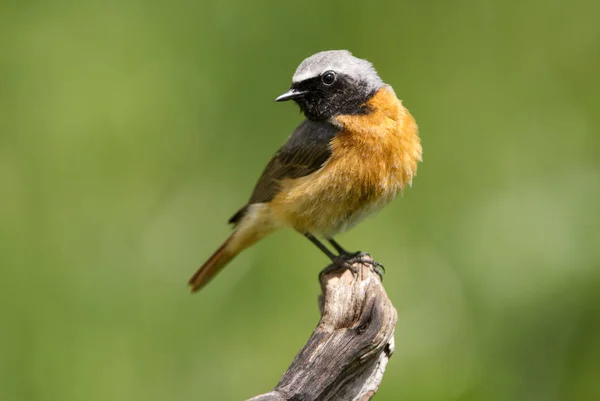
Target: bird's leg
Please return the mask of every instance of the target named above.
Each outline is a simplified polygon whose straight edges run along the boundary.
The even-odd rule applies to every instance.
[[[319,275],[319,281],[323,275],[342,269],[350,269],[354,273],[356,273],[356,269],[354,269],[352,263],[346,263],[348,256],[340,255],[336,255],[332,252],[322,243],[309,232],[305,232],[304,235],[307,238],[314,244],[324,253],[330,258],[333,263],[321,271]],[[335,248],[339,251],[341,250]]]
[[[359,251],[352,253],[347,251],[338,243],[332,238],[328,238],[328,242],[339,252],[339,256],[334,254],[322,243],[310,233],[307,232],[303,234],[332,260],[333,264],[328,266],[320,272],[319,278],[328,273],[342,269],[350,269],[353,273],[357,273],[357,272],[353,264],[358,263],[368,264],[372,266],[375,273],[379,275],[382,280],[385,270],[384,266],[380,263],[372,259],[368,253]]]
[[[356,256],[362,253],[360,252],[362,251],[350,252],[348,251],[344,248],[336,241],[332,238],[327,238],[328,242],[333,246],[340,255],[349,256]]]
[[[305,231],[304,236],[307,238],[314,244],[333,261],[337,260],[337,256],[332,252],[322,243],[310,233]]]
[[[371,260],[366,258],[368,255],[369,259],[371,255],[365,252],[358,251],[354,252],[350,252],[346,250],[336,241],[332,238],[328,238],[328,240],[331,244],[339,253],[341,257],[346,257],[346,263],[354,263],[359,262],[364,263],[368,263],[374,266],[377,274],[381,277],[385,273],[385,269],[383,265],[376,261],[371,259]]]

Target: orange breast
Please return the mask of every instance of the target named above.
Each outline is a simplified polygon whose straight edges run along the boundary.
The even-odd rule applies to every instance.
[[[271,201],[273,216],[283,224],[290,225],[301,232],[308,232],[331,236],[352,226],[393,199],[406,185],[411,183],[417,169],[417,164],[421,159],[422,150],[415,121],[397,98],[390,87],[382,87],[367,104],[371,111],[364,115],[337,116],[333,122],[342,128],[342,132],[338,133],[331,142],[332,155],[323,168],[307,176],[282,182],[282,191]]]

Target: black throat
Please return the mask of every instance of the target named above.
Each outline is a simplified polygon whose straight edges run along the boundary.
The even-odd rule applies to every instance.
[[[333,85],[327,86],[322,82],[320,77],[316,77],[293,84],[291,88],[307,92],[304,96],[294,99],[308,119],[315,121],[323,121],[339,115],[355,115],[366,114],[370,111],[367,103],[369,99],[373,97],[377,90],[368,90],[366,84],[355,81],[347,75],[339,74]]]

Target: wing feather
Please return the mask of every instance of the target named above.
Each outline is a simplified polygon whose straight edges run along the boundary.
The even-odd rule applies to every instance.
[[[268,164],[258,180],[249,202],[250,204],[255,203],[267,202],[273,199],[279,190],[278,181],[287,178],[298,178],[308,175],[321,168],[331,155],[330,142],[339,129],[329,123],[304,120],[294,131],[283,146],[276,153]]]
[[[338,128],[326,122],[320,122],[304,120],[293,132],[285,143],[275,154],[265,168],[258,181],[249,200],[248,204],[268,202],[274,198],[279,191],[279,181],[288,178],[299,178],[310,174],[320,169],[331,156],[330,141],[339,132]],[[247,209],[247,204],[228,221],[234,224],[238,223],[244,215]]]

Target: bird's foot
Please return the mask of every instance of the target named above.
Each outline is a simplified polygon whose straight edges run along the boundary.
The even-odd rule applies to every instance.
[[[353,274],[357,274],[358,270],[355,266],[357,263],[370,265],[374,272],[383,280],[383,274],[385,273],[385,269],[383,265],[373,259],[369,253],[359,251],[352,253],[342,253],[333,260],[333,264],[328,266],[320,272],[319,279],[320,279],[325,275],[332,272],[344,269],[349,269]]]

